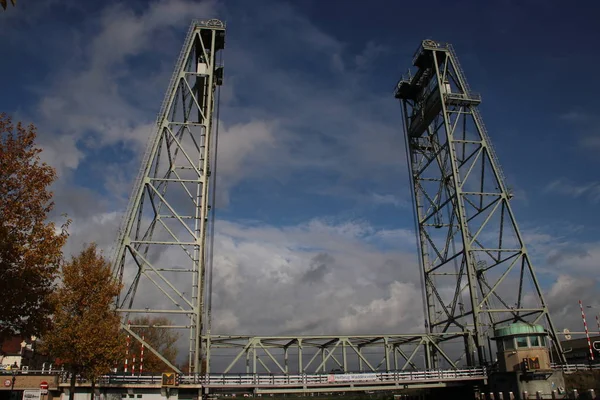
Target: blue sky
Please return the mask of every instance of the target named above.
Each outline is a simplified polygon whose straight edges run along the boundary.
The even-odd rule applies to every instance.
[[[409,305],[398,285],[408,285],[418,294],[412,221],[399,106],[391,93],[396,82],[409,66],[412,54],[423,38],[453,43],[472,88],[483,95],[481,110],[510,187],[517,194],[512,204],[557,314],[577,325],[576,304],[579,295],[595,305],[596,275],[600,261],[600,180],[598,176],[600,143],[599,82],[590,71],[599,63],[597,17],[600,7],[592,2],[579,2],[576,8],[559,1],[470,1],[414,3],[386,1],[209,1],[143,1],[24,1],[0,14],[1,87],[0,110],[37,125],[45,159],[59,170],[60,178],[55,188],[58,213],[67,211],[74,221],[70,251],[76,251],[83,242],[94,240],[110,248],[143,149],[191,18],[217,17],[227,22],[226,79],[222,89],[218,204],[220,264],[217,282],[225,328],[251,325],[239,313],[239,304],[249,303],[230,282],[248,286],[256,275],[284,285],[301,271],[309,272],[320,254],[333,254],[326,289],[315,287],[293,296],[298,300],[330,291],[353,301],[322,312],[341,316],[330,325],[317,317],[323,328],[356,328],[357,315],[386,315],[372,311],[377,304],[400,308],[406,316],[387,321],[389,330],[401,325],[411,330],[420,324],[419,306]],[[288,321],[286,330],[316,325],[309,300],[306,306],[295,306],[294,312],[307,317]],[[327,244],[314,242],[321,233],[327,237]]]

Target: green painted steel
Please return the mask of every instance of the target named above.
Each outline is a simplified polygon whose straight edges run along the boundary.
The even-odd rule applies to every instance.
[[[169,322],[156,329],[186,329],[188,333],[189,353],[188,361],[192,372],[201,371],[201,359],[209,359],[208,348],[202,347],[201,336],[210,333],[209,294],[206,281],[210,279],[210,246],[206,245],[211,220],[210,213],[215,164],[214,160],[216,128],[213,119],[218,88],[222,84],[223,69],[219,56],[225,45],[225,25],[220,19],[192,20],[156,121],[154,133],[150,136],[139,173],[118,235],[113,262],[113,272],[123,286],[123,290],[117,301],[118,310],[123,316],[122,328],[138,341],[142,341],[135,329],[150,327],[129,324],[129,320],[145,314],[168,318]],[[163,360],[170,369],[181,372],[148,343],[144,343],[147,349]]]
[[[211,198],[216,171],[216,129],[212,121],[224,72],[218,55],[225,45],[225,25],[219,20],[195,20],[191,25],[158,116],[155,134],[151,136],[117,241],[113,271],[125,288],[117,300],[119,312],[123,313],[123,327],[136,340],[143,341],[126,320],[136,315],[160,314],[174,320],[160,329],[188,329],[190,372],[228,373],[240,368],[250,374],[328,373],[332,369],[380,372],[446,368],[457,370],[463,366],[486,365],[492,356],[491,335],[543,334],[547,331],[538,323],[545,321],[559,355],[563,356],[545,301],[509,202],[512,197],[478,109],[481,97],[470,89],[452,46],[427,40],[422,42],[413,59],[416,73],[402,78],[394,95],[402,102],[408,165],[410,169],[425,311],[425,333],[339,336],[226,336],[210,335],[211,246],[206,244],[211,225]],[[213,356],[231,357],[218,372],[210,368]],[[146,342],[147,350],[153,352],[175,371],[180,371]],[[535,298],[539,306],[525,306],[525,293]],[[163,257],[165,247],[177,265]],[[206,361],[206,369],[201,368],[201,359]],[[533,282],[527,289],[524,282]]]
[[[509,325],[501,327],[496,328],[494,332],[494,336],[496,339],[504,337],[519,335],[530,335],[535,334],[546,335],[546,331],[542,325],[534,324],[518,323],[514,323]]]
[[[401,103],[403,116],[407,162],[410,168],[411,185],[424,293],[425,326],[430,333],[461,332],[467,330],[473,332],[473,343],[465,342],[464,349],[469,365],[485,365],[495,357],[491,339],[496,328],[510,322],[522,322],[533,325],[544,323],[553,340],[561,361],[566,362],[548,308],[510,202],[513,196],[504,176],[479,110],[481,96],[471,90],[452,45],[424,39],[413,56],[413,69],[398,82],[394,95]],[[429,364],[432,368],[438,368],[437,352],[432,348]]]

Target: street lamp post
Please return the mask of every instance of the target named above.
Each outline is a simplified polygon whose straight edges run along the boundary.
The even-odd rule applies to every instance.
[[[12,379],[10,395],[10,399],[13,400],[15,396],[14,395],[14,387],[16,379],[16,374],[15,370],[12,370]]]

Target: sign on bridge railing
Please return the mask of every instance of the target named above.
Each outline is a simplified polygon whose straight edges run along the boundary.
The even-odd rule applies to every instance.
[[[380,380],[377,373],[364,373],[360,374],[330,374],[327,379],[328,383],[343,382],[350,382],[371,381],[375,381]]]

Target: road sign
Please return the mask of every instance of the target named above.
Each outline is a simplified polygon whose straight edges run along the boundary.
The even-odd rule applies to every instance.
[[[162,386],[177,386],[178,382],[177,381],[177,376],[174,372],[171,372],[167,373],[162,373]]]
[[[47,382],[46,381],[42,381],[39,386],[40,386],[40,389],[45,390],[47,390],[49,386]]]
[[[24,390],[23,393],[23,400],[40,400],[41,394],[41,390]]]
[[[13,382],[9,379],[6,379],[4,382],[4,386],[6,387],[10,387],[12,383]]]

